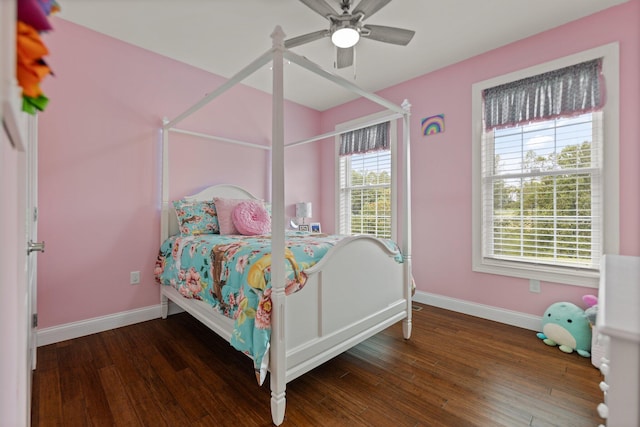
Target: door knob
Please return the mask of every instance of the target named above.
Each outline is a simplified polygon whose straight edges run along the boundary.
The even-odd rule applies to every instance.
[[[27,253],[30,254],[30,253],[35,251],[44,252],[45,246],[45,242],[34,242],[30,240],[28,243],[27,248]]]

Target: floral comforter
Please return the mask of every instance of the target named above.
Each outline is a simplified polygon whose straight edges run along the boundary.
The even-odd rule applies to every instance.
[[[271,264],[271,240],[269,236],[249,236],[208,234],[194,236],[172,236],[161,245],[154,273],[158,284],[174,286],[184,297],[206,301],[221,313],[234,320],[234,329],[231,338],[231,345],[253,358],[257,381],[262,384],[266,376],[270,338],[271,298],[270,268]],[[287,233],[285,244],[286,283],[285,290],[287,295],[302,289],[306,281],[305,269],[314,265],[344,236],[306,233],[293,231]],[[402,257],[396,244],[391,241],[385,241],[388,247],[397,253],[396,260],[402,263]]]

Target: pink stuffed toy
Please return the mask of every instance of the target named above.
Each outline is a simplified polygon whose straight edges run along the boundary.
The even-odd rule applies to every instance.
[[[585,310],[585,314],[589,322],[592,327],[595,325],[598,308],[598,300],[597,296],[587,294],[582,297],[583,302],[589,307]]]

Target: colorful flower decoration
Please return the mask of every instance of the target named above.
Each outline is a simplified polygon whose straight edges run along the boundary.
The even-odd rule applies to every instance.
[[[48,50],[40,38],[40,33],[52,30],[47,16],[59,10],[59,6],[55,0],[17,0],[17,67],[16,74],[18,82],[22,89],[23,101],[23,111],[34,114],[39,110],[43,111],[48,103],[48,99],[43,93],[40,87],[40,82],[48,75],[53,73],[42,57],[48,54]]]

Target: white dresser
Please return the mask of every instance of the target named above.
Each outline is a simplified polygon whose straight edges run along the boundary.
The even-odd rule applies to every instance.
[[[600,369],[605,378],[600,385],[605,401],[598,406],[598,412],[605,421],[601,424],[610,427],[640,427],[640,257],[605,255],[602,264],[598,303],[599,310],[596,324],[600,340],[605,349]]]

